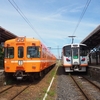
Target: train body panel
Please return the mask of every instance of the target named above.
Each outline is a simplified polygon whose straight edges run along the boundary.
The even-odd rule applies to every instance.
[[[41,65],[42,67],[40,60],[9,60],[11,61],[7,60],[5,62],[5,67],[6,65],[5,70],[7,72],[16,72],[18,70],[22,70],[26,72],[35,72],[33,71],[38,72],[42,69],[44,68],[39,69],[41,68],[38,67],[36,67]],[[13,66],[13,67],[12,68],[12,66]],[[28,66],[28,67],[27,68],[27,66]]]
[[[14,73],[15,77],[17,74],[15,73],[20,72],[24,72],[25,74],[28,73],[34,73],[38,72],[38,73],[46,69],[47,68],[48,68],[56,63],[56,57],[50,52],[46,46],[42,44],[39,40],[30,38],[22,37],[18,37],[15,39],[7,40],[5,43],[5,57],[4,61],[5,63],[4,65],[6,74],[7,73]]]
[[[62,50],[62,64],[65,69],[65,72],[72,72],[76,71],[81,72],[85,72],[86,70],[87,65],[88,67],[87,54],[87,46],[83,44],[68,44],[70,45],[65,45]]]

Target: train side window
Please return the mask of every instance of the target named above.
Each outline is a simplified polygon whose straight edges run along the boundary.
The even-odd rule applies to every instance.
[[[23,58],[23,56],[24,50],[22,46],[19,46],[18,49],[18,58]]]
[[[5,58],[14,58],[14,48],[12,47],[5,47],[5,52],[4,50]]]

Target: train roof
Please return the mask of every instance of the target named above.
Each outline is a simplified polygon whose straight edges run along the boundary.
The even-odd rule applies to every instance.
[[[38,42],[36,41],[41,42],[39,39],[32,38],[22,37],[15,37],[17,38],[7,40],[4,42],[9,42],[14,41],[19,38],[23,38],[27,41],[34,41]]]
[[[39,39],[33,38],[21,37],[17,37],[14,39],[6,40],[5,43],[6,43],[10,42],[8,43],[13,42],[17,39],[20,38],[24,38],[26,40],[24,41],[31,42],[35,42],[36,43],[37,42],[48,50],[49,53],[50,51]]]
[[[86,44],[78,43],[74,43],[72,44],[66,44],[62,47],[66,46],[71,45],[81,45],[88,46]]]

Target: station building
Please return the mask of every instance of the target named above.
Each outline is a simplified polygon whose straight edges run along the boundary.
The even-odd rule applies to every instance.
[[[13,39],[17,37],[18,36],[14,34],[0,26],[0,69],[4,68],[3,67],[3,63],[2,54],[2,49],[5,41],[11,39]]]
[[[87,45],[89,50],[90,50],[89,59],[89,64],[94,65],[100,65],[100,25],[98,26],[97,27],[97,28],[92,31],[86,38],[81,41],[81,43],[86,44]]]

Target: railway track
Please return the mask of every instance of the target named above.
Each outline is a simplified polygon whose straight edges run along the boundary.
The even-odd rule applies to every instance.
[[[87,100],[100,100],[100,87],[99,86],[95,84],[91,81],[88,79],[84,77],[76,76],[72,76],[71,74],[71,77],[82,93],[86,99]]]
[[[13,97],[10,99],[13,100],[18,96],[26,89],[31,85],[29,85],[24,88],[17,94]]]
[[[0,91],[0,94],[12,88],[13,86],[14,85],[10,86]]]
[[[17,82],[19,83],[15,82],[12,86],[7,85],[0,88],[0,100],[43,100],[44,94],[45,96],[45,91],[46,91],[49,85],[49,81],[51,80],[52,76],[56,69],[56,66],[48,72],[42,79],[38,79],[33,82],[27,81]]]
[[[2,99],[13,100],[18,96],[26,89],[30,86],[32,85],[20,86],[22,85],[13,85],[5,89],[0,92],[0,97],[1,97],[4,98]],[[11,94],[11,91],[13,91],[13,94]],[[7,99],[6,97],[7,95]],[[0,99],[1,100],[1,98]]]

